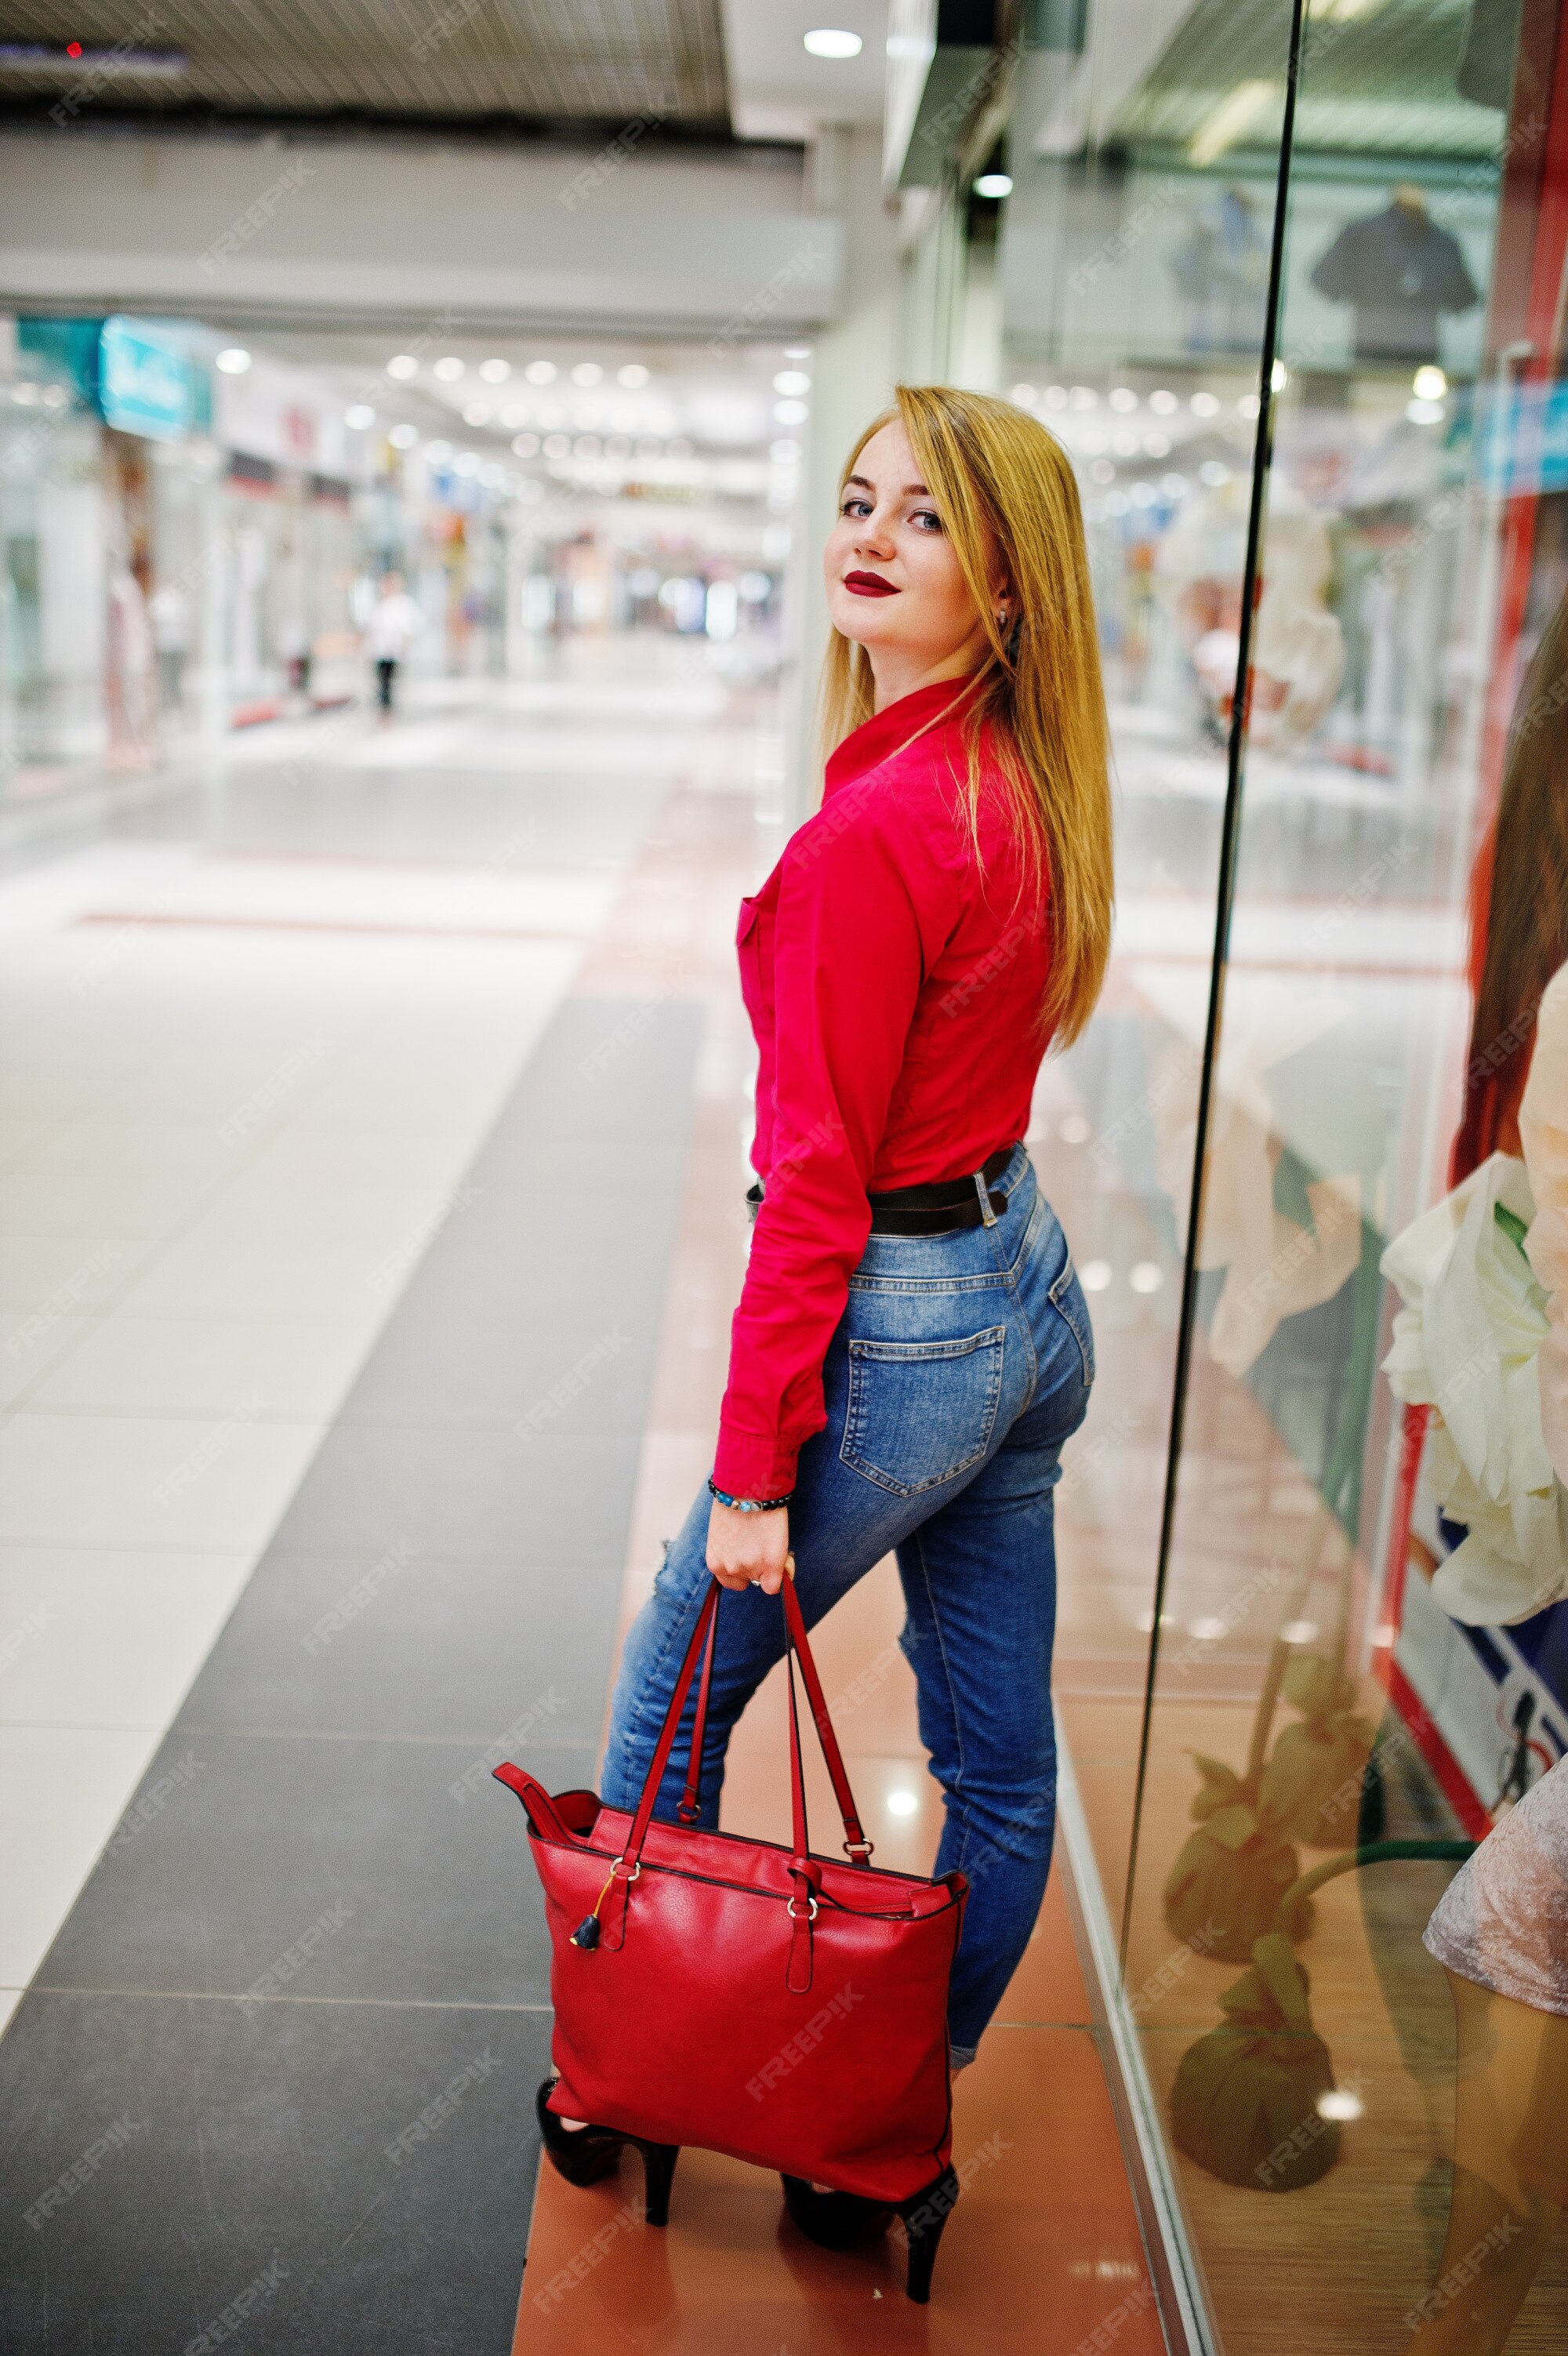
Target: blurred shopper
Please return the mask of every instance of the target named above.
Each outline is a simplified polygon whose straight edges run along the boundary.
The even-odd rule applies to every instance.
[[[406,592],[403,574],[394,571],[382,575],[367,629],[367,645],[376,671],[378,706],[387,719],[393,713],[395,684],[398,669],[413,642],[424,628],[424,614],[414,599]]]
[[[1022,1141],[1047,1045],[1077,1036],[1095,1003],[1110,948],[1112,869],[1106,723],[1079,495],[1062,446],[1020,408],[974,392],[906,387],[852,453],[824,563],[830,611],[826,797],[739,919],[740,980],[758,1044],[754,1243],[736,1318],[714,1465],[628,1640],[614,1702],[602,1796],[610,1809],[635,1807],[712,1575],[723,1584],[700,1783],[700,1823],[715,1826],[729,1730],[783,1649],[787,1558],[810,1624],[895,1549],[908,1607],[903,1645],[918,1682],[920,1728],[946,1806],[936,1873],[963,1872],[971,1885],[948,2005],[952,2066],[968,2062],[1029,1941],[1046,1885],[1054,1828],[1056,1756],[1050,1694],[1055,1591],[1053,1497],[1061,1447],[1084,1419],[1093,1368],[1090,1326],[1062,1228],[1041,1194]],[[786,2178],[789,2212],[811,2237],[838,2247],[885,2229],[892,2209]],[[541,2104],[548,2147],[562,2171],[584,2181],[596,2133],[582,2142]],[[654,1811],[675,1818],[691,1745],[691,1701]]]
[[[149,615],[158,672],[160,710],[166,714],[177,714],[182,702],[184,672],[190,647],[191,616],[189,597],[177,582],[170,581],[159,587],[149,601]]]

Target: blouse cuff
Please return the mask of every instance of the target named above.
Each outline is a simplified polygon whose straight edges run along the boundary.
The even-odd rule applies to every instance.
[[[784,1495],[795,1486],[799,1450],[773,1435],[754,1434],[722,1422],[713,1473],[717,1485],[735,1496],[759,1499]]]

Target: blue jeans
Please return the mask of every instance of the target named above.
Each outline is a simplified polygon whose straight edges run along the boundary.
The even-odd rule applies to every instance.
[[[918,1680],[919,1730],[946,1810],[935,1873],[962,1869],[972,1885],[951,1985],[949,2022],[955,2062],[971,2056],[1030,1939],[1046,1885],[1055,1825],[1056,1753],[1049,1684],[1055,1612],[1053,1495],[1062,1445],[1084,1419],[1093,1372],[1091,1329],[1064,1237],[1020,1145],[997,1186],[1009,1194],[1006,1210],[991,1224],[935,1237],[870,1237],[823,1365],[827,1424],[802,1450],[789,1521],[800,1603],[811,1626],[891,1549],[896,1550],[908,1613],[900,1643]],[[709,1580],[704,1559],[710,1500],[702,1491],[628,1637],[613,1705],[601,1796],[615,1808],[634,1809]],[[779,1601],[755,1590],[722,1597],[701,1792],[703,1823],[715,1825],[728,1736],[741,1710],[784,1648]],[[655,1812],[672,1820],[685,1773],[694,1702],[690,1698]]]

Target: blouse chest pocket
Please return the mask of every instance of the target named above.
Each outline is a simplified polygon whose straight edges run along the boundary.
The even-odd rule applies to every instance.
[[[772,1002],[772,955],[764,956],[765,937],[770,949],[769,929],[762,922],[763,911],[759,898],[745,897],[741,902],[736,938],[743,1001],[753,1019],[770,1012]]]
[[[993,1437],[1002,1387],[1004,1326],[998,1324],[960,1340],[904,1343],[851,1338],[848,1405],[841,1461],[894,1495],[907,1496],[948,1483],[983,1459]]]

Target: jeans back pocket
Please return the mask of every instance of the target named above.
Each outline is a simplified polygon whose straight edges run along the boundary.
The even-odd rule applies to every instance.
[[[950,1481],[983,1459],[992,1440],[1002,1387],[1005,1326],[998,1324],[960,1340],[908,1342],[850,1339],[848,1403],[841,1461],[894,1495],[909,1495]]]

